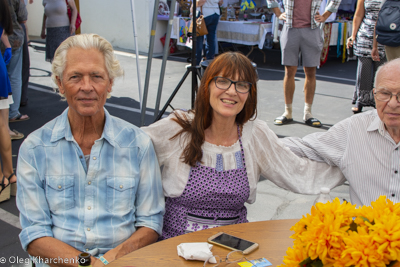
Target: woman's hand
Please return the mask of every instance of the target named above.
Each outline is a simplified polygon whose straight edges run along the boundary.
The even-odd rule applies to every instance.
[[[76,29],[75,25],[71,23],[70,26],[70,35],[73,35],[75,33]]]
[[[353,46],[354,42],[354,38],[353,37],[349,37],[347,40],[346,46],[347,48],[348,49]]]
[[[380,57],[379,54],[378,49],[379,48],[375,47],[371,50],[371,56],[373,61],[380,61]]]
[[[282,20],[286,21],[287,17],[286,16],[286,12],[285,12],[281,13],[281,15],[279,17],[280,20]]]
[[[44,39],[46,38],[46,30],[44,29],[42,29],[41,34],[41,38]]]

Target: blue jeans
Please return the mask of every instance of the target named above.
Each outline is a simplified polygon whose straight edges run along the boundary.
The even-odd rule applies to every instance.
[[[204,18],[205,22],[208,32],[206,40],[206,58],[209,59],[213,59],[215,55],[216,47],[216,31],[220,16],[218,14],[214,13],[214,14]],[[196,46],[196,64],[199,65],[201,61],[202,57],[203,44],[204,40],[204,36],[200,36],[195,40],[197,41]]]
[[[16,50],[12,52],[12,56],[10,62],[7,66],[7,69],[11,86],[13,101],[14,99],[14,103],[10,105],[9,112],[9,118],[12,119],[19,115],[19,110],[21,98],[22,78],[22,61],[23,55],[22,51],[22,46]]]

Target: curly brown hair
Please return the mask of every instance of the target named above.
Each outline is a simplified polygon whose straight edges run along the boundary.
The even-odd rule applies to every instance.
[[[242,110],[236,117],[236,123],[242,126],[250,119],[255,119],[257,112],[257,74],[250,60],[240,52],[226,52],[215,58],[207,68],[201,80],[201,83],[196,97],[194,109],[188,112],[194,113],[194,117],[192,121],[186,116],[182,116],[175,112],[175,120],[183,129],[170,139],[176,138],[185,134],[185,138],[190,139],[183,151],[181,157],[183,162],[193,167],[195,166],[197,162],[201,162],[202,156],[202,151],[201,147],[204,143],[205,137],[204,131],[211,125],[213,117],[213,110],[210,104],[210,93],[209,86],[215,76],[221,76],[229,78],[234,77],[238,74],[238,80],[250,82],[252,84],[248,97]]]

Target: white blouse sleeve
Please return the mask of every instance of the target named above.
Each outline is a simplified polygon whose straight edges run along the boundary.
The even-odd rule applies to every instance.
[[[182,136],[178,136],[176,139],[170,140],[173,136],[177,134],[182,128],[177,122],[172,119],[177,117],[172,113],[166,118],[160,120],[146,127],[140,128],[147,133],[153,142],[160,166],[164,165],[170,156],[176,153],[181,153],[182,151]]]
[[[252,131],[253,135],[252,142],[253,150],[256,156],[257,165],[262,176],[270,180],[278,186],[297,193],[310,194],[318,194],[321,187],[326,187],[333,188],[343,183],[345,179],[339,168],[330,166],[325,163],[312,161],[306,158],[301,158],[297,156],[281,142],[274,132],[272,132],[265,122],[260,120],[255,120]]]

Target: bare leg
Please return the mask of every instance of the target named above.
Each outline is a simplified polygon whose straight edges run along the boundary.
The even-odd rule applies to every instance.
[[[9,110],[7,109],[1,109],[0,112],[0,155],[3,165],[3,173],[7,178],[13,173],[12,154],[11,140],[10,138],[8,124],[8,116]],[[13,176],[10,182],[15,182],[16,180],[16,176]]]
[[[304,92],[305,90],[305,103],[310,104],[312,104],[315,93],[316,85],[316,67],[304,67],[305,76]]]
[[[293,97],[295,89],[295,77],[297,70],[297,66],[285,66],[285,71],[284,84],[284,94],[285,104],[292,104],[293,100]]]
[[[315,127],[321,127],[322,125],[320,121],[315,118],[314,117],[311,112],[312,105],[315,93],[316,87],[316,67],[304,67],[305,77],[306,75],[304,87],[305,97],[305,103],[303,120],[305,121],[307,125]]]
[[[278,125],[282,125],[287,123],[293,120],[292,111],[292,107],[293,97],[295,89],[295,75],[297,71],[297,66],[285,66],[284,88],[285,111],[282,115],[278,117],[274,120],[274,124]]]

